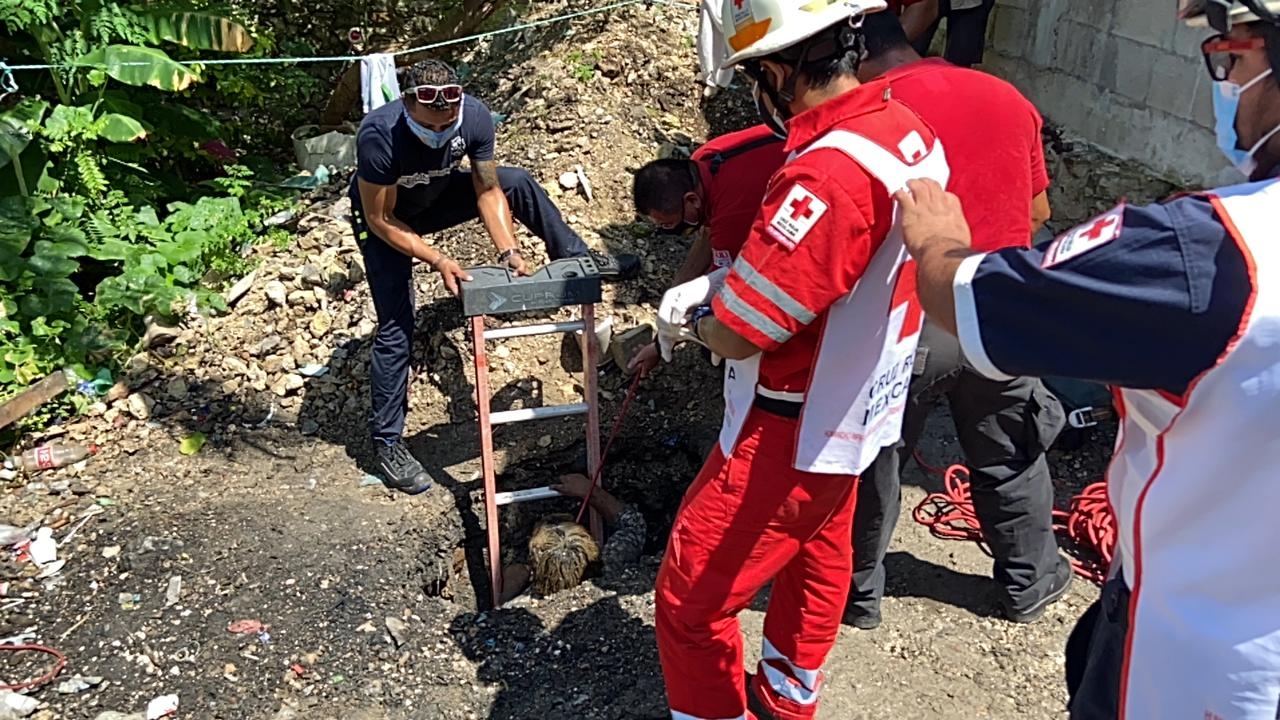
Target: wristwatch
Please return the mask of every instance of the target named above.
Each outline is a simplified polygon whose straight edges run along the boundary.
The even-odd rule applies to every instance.
[[[513,247],[499,253],[498,258],[499,263],[506,262],[511,256],[521,256],[520,249],[517,247]]]
[[[690,323],[690,327],[694,337],[705,344],[699,333],[698,328],[700,320],[708,316],[713,315],[713,308],[709,305],[703,305],[694,309],[691,315]]]

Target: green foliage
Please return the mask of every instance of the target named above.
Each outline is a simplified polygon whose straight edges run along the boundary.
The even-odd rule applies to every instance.
[[[572,50],[567,57],[570,73],[577,81],[584,83],[591,81],[596,75],[596,67],[601,58],[600,53],[595,50],[585,53],[580,50]]]
[[[192,311],[222,311],[221,284],[249,269],[244,251],[258,241],[263,218],[288,203],[281,194],[261,191],[255,177],[228,151],[211,155],[208,143],[229,134],[226,124],[194,104],[204,72],[182,56],[197,52],[243,52],[259,46],[242,24],[218,15],[93,0],[79,4],[53,0],[0,0],[0,24],[31,59],[62,67],[49,73],[42,98],[28,97],[0,112],[0,400],[62,366],[91,378],[91,367],[111,366],[135,349],[148,315],[173,322]]]

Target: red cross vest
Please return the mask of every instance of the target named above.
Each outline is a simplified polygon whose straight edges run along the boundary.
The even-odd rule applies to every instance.
[[[804,394],[775,392],[758,386],[760,355],[727,363],[724,385],[725,410],[720,442],[724,455],[731,455],[756,394],[803,403],[794,468],[802,471],[838,475],[858,475],[870,465],[882,448],[898,441],[923,317],[915,290],[914,266],[905,251],[898,208],[895,200],[892,227],[851,292],[828,309],[809,385]],[[946,186],[950,171],[940,140],[929,148],[914,130],[901,142],[905,155],[922,157],[911,166],[869,139],[846,130],[832,130],[787,160],[824,147],[841,151],[883,184],[890,194],[902,189],[910,179],[931,178]]]
[[[1248,261],[1254,291],[1236,335],[1216,364],[1194,380],[1182,398],[1156,391],[1121,389],[1116,392],[1121,423],[1107,488],[1120,530],[1116,559],[1132,594],[1120,717],[1129,720],[1188,718],[1211,720],[1275,720],[1280,714],[1280,522],[1273,513],[1280,507],[1280,233],[1275,222],[1280,205],[1280,179],[1220,189],[1207,194]]]

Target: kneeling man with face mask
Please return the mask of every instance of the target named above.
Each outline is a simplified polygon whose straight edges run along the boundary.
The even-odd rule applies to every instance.
[[[566,223],[543,189],[524,169],[497,166],[495,159],[495,129],[490,111],[481,101],[465,93],[454,70],[443,62],[428,59],[407,69],[402,97],[371,112],[362,122],[357,137],[357,169],[349,191],[357,240],[362,250],[379,324],[372,352],[372,408],[371,431],[377,464],[388,486],[414,495],[430,488],[431,479],[401,440],[405,419],[414,315],[412,261],[417,258],[441,274],[446,288],[457,295],[459,282],[469,279],[459,264],[423,240],[425,236],[479,217],[497,249],[496,260],[523,275],[528,272],[513,231],[512,216],[545,242],[550,259],[591,256],[604,278],[630,278],[640,269],[635,255],[610,256],[591,250]],[[461,168],[463,157],[469,158],[470,169]]]

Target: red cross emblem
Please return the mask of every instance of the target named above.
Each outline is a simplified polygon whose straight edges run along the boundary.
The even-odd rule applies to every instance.
[[[1097,218],[1089,227],[1082,229],[1080,237],[1088,240],[1095,241],[1100,239],[1111,232],[1115,225],[1119,222],[1119,217],[1112,215]]]
[[[1055,240],[1046,251],[1041,264],[1043,268],[1051,267],[1110,243],[1121,235],[1123,223],[1123,205],[1096,218],[1088,224],[1080,226]]]
[[[743,5],[744,0],[734,0],[734,4],[735,8],[741,10]]]
[[[807,195],[798,201],[794,201],[788,206],[791,213],[792,220],[806,220],[812,216],[815,212],[810,208],[813,200],[812,196]]]

